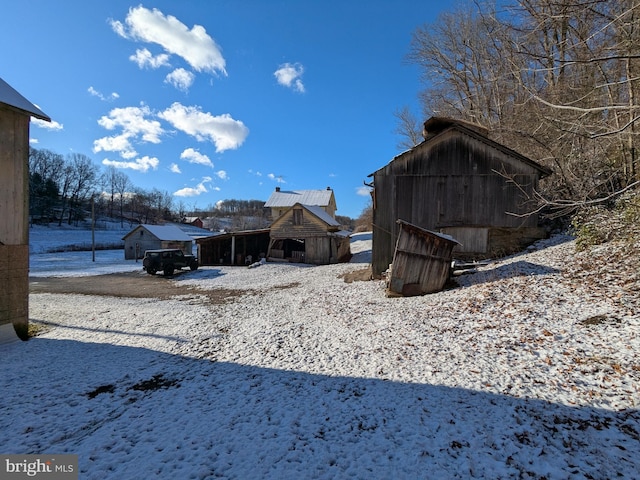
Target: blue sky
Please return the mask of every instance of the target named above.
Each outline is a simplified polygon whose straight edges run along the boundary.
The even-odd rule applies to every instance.
[[[52,118],[52,124],[31,123],[31,146],[62,154],[83,153],[99,165],[112,165],[126,173],[137,187],[168,191],[188,209],[202,209],[228,198],[266,200],[277,185],[286,190],[334,188],[339,214],[357,218],[370,199],[362,181],[398,154],[395,111],[407,105],[418,115],[419,70],[405,61],[413,31],[422,24],[432,22],[448,2],[360,0],[268,0],[156,1],[152,2],[23,0],[3,3],[0,18],[0,77]]]

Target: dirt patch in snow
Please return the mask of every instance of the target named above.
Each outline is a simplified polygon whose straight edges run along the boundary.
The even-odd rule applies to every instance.
[[[347,283],[351,283],[355,281],[368,281],[373,279],[372,270],[370,265],[369,267],[351,272],[348,272],[338,276],[341,278]]]
[[[180,285],[170,279],[180,276],[181,272],[171,277],[142,275],[137,272],[127,272],[87,277],[39,277],[30,279],[30,293],[78,294],[87,295],[107,296],[125,298],[156,298],[164,300],[176,297],[193,296],[201,296],[206,297],[209,303],[218,305],[232,302],[238,297],[245,295],[250,292],[246,290],[224,289],[200,290],[191,286]]]

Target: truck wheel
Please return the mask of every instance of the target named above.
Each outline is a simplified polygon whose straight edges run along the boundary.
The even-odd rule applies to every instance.
[[[147,273],[151,275],[155,275],[156,274],[156,270],[152,269],[147,269]]]
[[[171,265],[172,266],[167,266],[165,267],[163,272],[165,276],[169,276],[173,275],[174,271],[174,267]]]
[[[198,269],[198,264],[197,262],[190,264],[190,270],[193,271]]]

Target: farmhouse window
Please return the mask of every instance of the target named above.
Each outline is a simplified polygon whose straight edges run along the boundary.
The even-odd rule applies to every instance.
[[[303,221],[303,210],[301,209],[294,209],[293,212],[293,225],[302,225]]]

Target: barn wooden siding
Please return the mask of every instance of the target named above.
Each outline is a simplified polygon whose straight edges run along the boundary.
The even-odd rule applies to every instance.
[[[15,340],[16,334],[23,339],[28,339],[28,307],[29,287],[28,283],[29,261],[28,183],[29,128],[31,116],[49,122],[50,118],[0,78],[0,311],[0,342]]]
[[[384,167],[373,173],[373,195],[374,209],[372,267],[375,275],[385,271],[391,261],[399,230],[396,220],[401,219],[427,230],[453,233],[453,229],[469,229],[465,232],[457,231],[463,236],[472,236],[475,232],[487,237],[485,252],[473,252],[473,246],[467,242],[468,254],[478,256],[491,256],[495,253],[519,247],[528,239],[544,237],[544,231],[538,227],[538,215],[525,215],[533,210],[531,201],[541,176],[545,173],[544,169],[532,161],[474,131],[459,125],[455,125],[397,157]],[[465,252],[465,242],[461,241],[460,251]]]
[[[0,325],[12,324],[20,338],[26,339],[28,327],[28,174],[29,116],[8,109],[0,108],[0,197]]]
[[[394,296],[398,295],[407,296],[419,295],[441,291],[450,276],[453,249],[458,243],[455,239],[419,228],[399,219],[398,224],[400,229],[394,253],[391,269],[387,277],[388,296]]]

